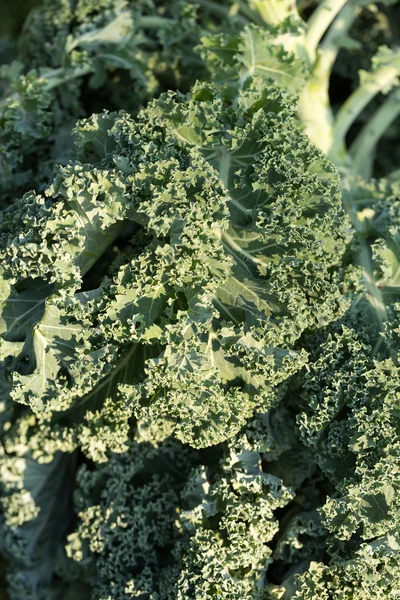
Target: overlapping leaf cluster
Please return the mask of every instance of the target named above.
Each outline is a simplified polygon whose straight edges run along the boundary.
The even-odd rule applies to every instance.
[[[41,189],[51,181],[53,164],[65,164],[73,155],[72,129],[77,119],[105,109],[126,109],[136,114],[146,101],[166,89],[175,88],[187,89],[203,71],[201,59],[194,50],[200,34],[200,24],[195,7],[180,0],[166,3],[145,0],[138,2],[119,1],[93,2],[69,0],[48,0],[32,11],[26,20],[15,51],[15,60],[1,67],[0,74],[3,96],[0,106],[0,133],[2,156],[0,193],[1,197],[0,207],[32,188]]]
[[[272,0],[211,1],[44,0],[28,16],[16,43],[9,39],[2,54],[0,234],[0,545],[5,575],[0,587],[9,600],[79,599],[104,600],[358,600],[396,598],[400,592],[400,527],[399,280],[400,266],[398,173],[372,180],[376,152],[398,114],[399,50],[380,46],[368,71],[363,61],[345,102],[328,93],[330,76],[341,72],[339,51],[351,51],[359,14],[367,19],[364,0],[324,0],[319,4]],[[388,0],[374,9],[377,22],[385,23],[385,41],[396,40],[387,19],[396,2]],[[371,32],[371,53],[382,32]]]

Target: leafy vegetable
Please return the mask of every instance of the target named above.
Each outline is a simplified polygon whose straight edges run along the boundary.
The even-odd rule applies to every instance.
[[[18,60],[2,67],[0,74],[6,93],[0,104],[0,135],[3,159],[0,189],[3,205],[32,187],[43,189],[51,179],[51,170],[54,163],[65,163],[73,157],[71,131],[77,119],[103,108],[116,109],[125,108],[136,113],[147,100],[164,89],[177,86],[187,88],[202,71],[201,61],[193,49],[199,34],[195,8],[179,0],[175,0],[166,7],[160,2],[139,1],[71,2],[67,0],[46,0],[43,5],[32,11],[25,23],[19,42]]]
[[[359,600],[398,598],[400,588],[399,419],[399,271],[399,177],[392,148],[398,134],[399,95],[398,2],[387,0],[374,7],[363,0],[219,0],[138,0],[42,0],[29,14],[20,32],[16,24],[0,44],[0,420],[0,599],[12,600]],[[368,47],[360,56],[360,41]]]
[[[78,157],[93,160],[61,167],[44,197],[29,195],[3,219],[2,244],[4,298],[3,305],[3,340],[8,343],[4,352],[15,358],[9,369],[13,399],[31,407],[35,412],[66,411],[71,415],[100,408],[106,398],[121,394],[127,410],[149,421],[173,421],[178,438],[199,447],[215,444],[236,432],[257,407],[267,409],[274,401],[274,387],[304,365],[306,355],[293,347],[304,329],[330,322],[341,308],[340,292],[332,270],[346,247],[347,223],[341,211],[335,171],[296,128],[286,96],[267,87],[260,93],[254,81],[238,92],[202,85],[195,87],[190,98],[165,96],[133,121],[126,115],[103,115],[81,124],[77,133]],[[14,237],[16,223],[24,237],[16,253],[10,242]],[[99,281],[98,260],[104,260],[104,270]],[[35,274],[27,262],[27,255],[35,264]],[[120,244],[120,254],[115,260],[115,244]],[[95,272],[99,283],[91,283]],[[198,128],[206,120],[208,127]]]

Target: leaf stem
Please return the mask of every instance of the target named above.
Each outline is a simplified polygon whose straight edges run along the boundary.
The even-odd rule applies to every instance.
[[[350,148],[350,153],[353,158],[353,169],[367,180],[372,176],[372,172],[376,151],[376,147],[379,141],[392,124],[400,114],[400,90],[396,88],[388,97],[380,107],[376,111],[363,128],[354,141]]]
[[[85,76],[93,71],[93,67],[91,64],[87,64],[79,68],[77,68],[69,71],[62,67],[57,69],[53,69],[48,72],[39,73],[40,77],[43,77],[47,82],[46,89],[50,91],[51,90],[71,80],[81,77]]]
[[[329,86],[332,69],[341,46],[341,41],[350,28],[359,13],[359,8],[351,1],[346,4],[333,23],[317,51],[316,59],[313,66],[310,78],[300,96],[299,103],[299,112],[301,120],[305,123],[307,133],[310,138],[326,155],[333,144],[333,115],[330,103],[329,92]]]
[[[268,263],[261,260],[253,256],[238,245],[227,232],[223,231],[222,234],[222,240],[230,247],[236,252],[240,254],[253,263],[258,266],[264,268],[269,266]]]
[[[273,26],[277,25],[291,15],[299,17],[295,0],[249,0],[250,7],[257,13],[259,14],[263,22]]]
[[[341,41],[348,32],[350,28],[356,19],[360,12],[360,8],[350,0],[347,3],[336,17],[332,25],[327,32],[325,37],[320,46],[320,51],[324,56],[325,70],[331,71],[341,47]]]
[[[143,16],[139,18],[137,26],[139,28],[141,27],[149,29],[156,29],[173,24],[175,23],[174,19],[170,19],[165,17],[150,15],[152,16]]]
[[[314,11],[308,21],[308,28],[306,36],[306,46],[311,56],[315,55],[319,43],[333,21],[342,8],[344,7],[348,0],[323,0]]]
[[[399,70],[393,65],[385,65],[379,69],[354,91],[342,106],[337,114],[333,131],[333,145],[328,155],[331,160],[337,164],[344,164],[347,153],[345,146],[345,141],[347,133],[354,122],[364,109],[375,96],[386,88],[394,84]]]

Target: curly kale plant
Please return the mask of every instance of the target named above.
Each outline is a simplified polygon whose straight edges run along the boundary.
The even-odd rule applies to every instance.
[[[376,153],[388,135],[396,137],[400,65],[393,16],[398,8],[393,0],[371,6],[364,0],[172,0],[43,0],[31,11],[17,37],[0,44],[0,174],[0,598],[14,600],[361,600],[397,598],[400,594],[399,359],[400,189],[396,170],[381,180],[372,179]],[[340,94],[334,84],[344,73],[343,56],[357,47],[362,19],[371,17],[385,29],[384,47],[373,29],[367,35],[368,51]]]
[[[342,310],[339,283],[333,268],[339,264],[348,236],[348,224],[341,207],[336,171],[298,129],[293,116],[290,98],[273,88],[263,87],[249,79],[243,88],[198,84],[189,96],[165,95],[134,121],[127,114],[102,114],[80,124],[76,133],[78,160],[56,170],[55,180],[42,197],[30,194],[4,214],[1,226],[2,288],[2,354],[13,400],[29,406],[43,418],[70,423],[74,437],[80,434],[75,424],[86,413],[100,410],[108,398],[120,398],[127,418],[134,415],[152,422],[170,422],[178,438],[197,447],[213,445],[233,435],[257,409],[267,410],[275,402],[277,385],[303,366],[307,356],[297,343],[304,329],[323,326]],[[19,245],[11,243],[17,234]]]
[[[135,113],[150,99],[164,90],[177,87],[187,89],[202,72],[202,62],[193,47],[198,43],[201,28],[195,7],[179,0],[166,3],[150,0],[93,2],[69,0],[47,0],[29,14],[19,39],[16,60],[0,67],[0,78],[4,96],[0,102],[0,130],[1,158],[0,208],[28,189],[42,189],[51,179],[51,170],[55,163],[65,163],[73,157],[71,131],[78,119],[104,109],[126,109]]]

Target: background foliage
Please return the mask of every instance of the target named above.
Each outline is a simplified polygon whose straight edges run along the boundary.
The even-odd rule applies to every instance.
[[[0,10],[0,508],[1,598],[11,600],[360,600],[400,598],[400,318],[400,194],[398,154],[400,57],[397,2],[261,0],[136,0],[46,0],[20,3]]]

